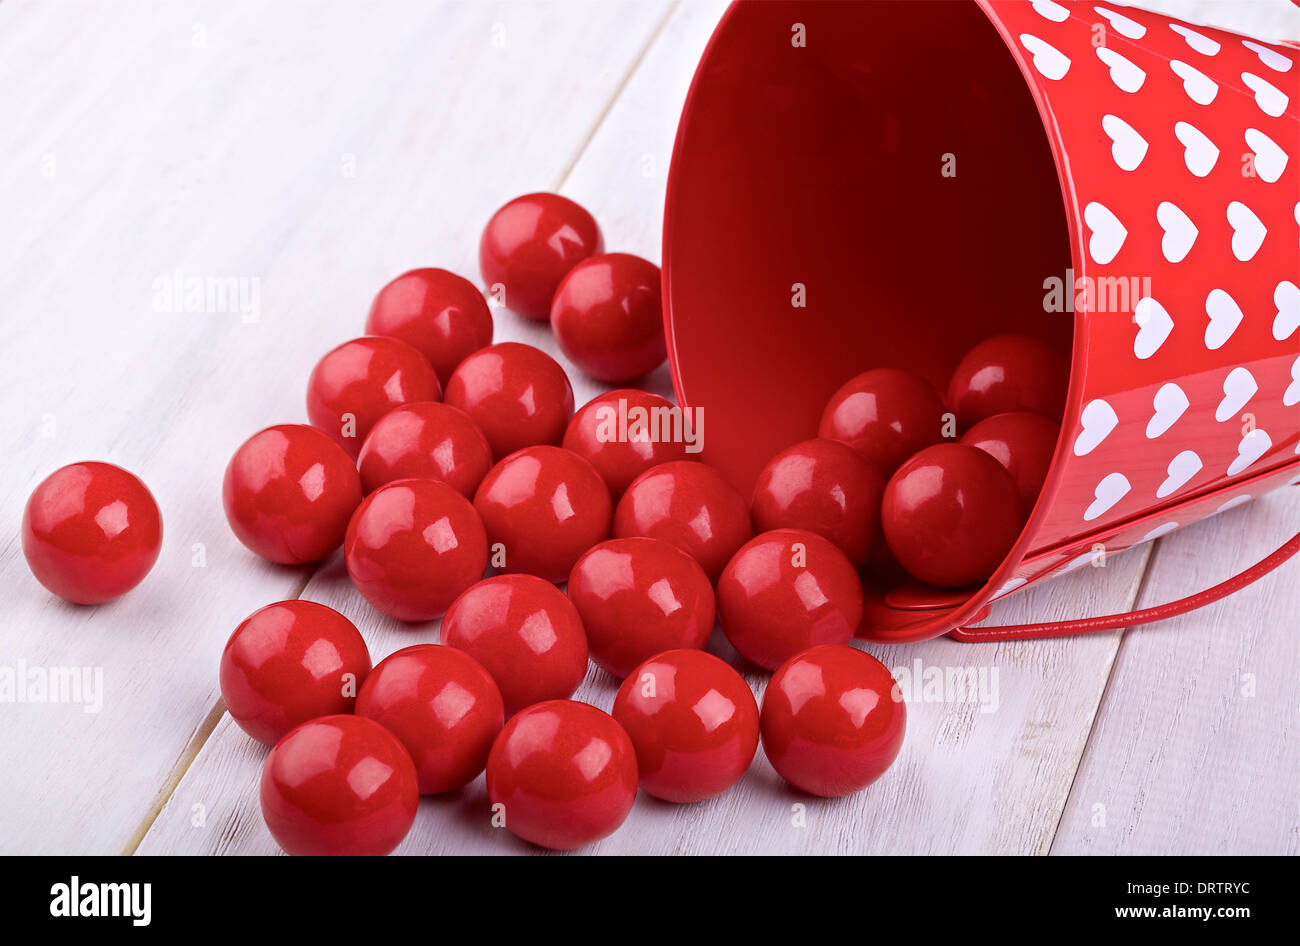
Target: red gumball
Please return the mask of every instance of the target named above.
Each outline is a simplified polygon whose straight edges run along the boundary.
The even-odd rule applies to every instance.
[[[875,468],[845,443],[820,438],[796,444],[776,455],[759,474],[751,504],[751,512],[755,528],[762,531],[784,528],[804,529],[828,539],[844,552],[856,568],[864,567],[877,545],[880,531],[879,513],[884,484]]]
[[[468,500],[448,484],[426,479],[407,479],[381,486],[361,503],[348,526],[345,542],[346,571],[359,592],[378,610],[400,620],[418,622],[439,618],[459,594],[481,578],[487,567],[487,541],[482,524]]]
[[[916,579],[939,587],[958,588],[986,581],[1012,548],[1026,520],[1016,483],[999,462],[979,448],[963,444],[941,444],[924,449],[901,467],[886,485],[882,507],[882,524],[887,543],[900,564]]]
[[[683,649],[664,652],[638,666],[618,690],[612,716],[624,727],[636,748],[640,785],[651,796],[675,803],[692,803],[712,797],[729,788],[744,774],[753,759],[759,740],[759,711],[752,692],[742,676],[721,659],[699,650]]]
[[[222,696],[231,717],[251,737],[271,747],[293,728],[315,717],[352,712],[359,689],[372,667],[367,646],[353,623],[331,607],[298,598],[265,606],[246,618],[234,631],[222,652],[219,677]]]
[[[127,470],[101,462],[83,462],[61,467],[37,485],[26,504],[22,520],[22,548],[30,569],[44,588],[73,603],[89,605],[103,603],[124,594],[142,581],[158,558],[162,537],[162,520],[158,506],[145,484]]]
[[[920,377],[909,372],[895,369],[875,369],[856,376],[839,388],[826,405],[820,421],[818,436],[847,444],[875,466],[882,478],[888,478],[900,464],[919,450],[943,439],[945,406],[931,384]]]
[[[698,445],[698,432],[694,428],[691,414],[680,410],[668,400],[658,395],[635,389],[618,389],[598,396],[587,403],[571,419],[561,445],[590,461],[604,480],[616,502],[635,478],[652,467],[672,461],[689,459],[699,454],[688,453],[688,445]]]
[[[321,560],[342,544],[349,520],[362,498],[361,481],[351,457],[333,438],[319,430],[303,425],[278,425],[255,434],[236,451],[224,473],[223,504],[231,528],[243,544],[262,557],[281,564],[300,564]]]
[[[331,435],[355,458],[367,436],[378,421],[392,409],[405,403],[441,400],[442,390],[438,378],[427,359],[414,347],[394,337],[363,337],[346,342],[331,350],[317,363],[309,379],[307,394],[307,413],[312,424]]]
[[[261,811],[271,833],[282,849],[293,855],[381,856],[390,853],[406,836],[414,820],[418,804],[417,773],[409,755],[398,739],[375,721],[354,715],[331,715],[304,723],[286,735],[266,756],[260,784]]]
[[[664,362],[666,355],[659,268],[645,259],[629,254],[613,253],[588,258],[578,263],[557,287],[550,311],[551,326],[564,353],[585,373],[598,380],[615,384],[646,375]]]
[[[626,490],[615,511],[614,537],[646,536],[664,540],[685,551],[699,562],[711,581],[716,581],[727,561],[753,534],[749,510],[743,496],[713,468],[698,462],[676,461],[657,466],[640,475]]]
[[[569,577],[567,593],[581,616],[592,660],[620,680],[649,657],[670,649],[703,648],[711,633],[715,617],[714,589],[696,560],[669,543],[657,539],[639,537],[608,540],[592,548],[577,561]]]
[[[764,695],[761,714],[761,736],[766,756],[783,779],[804,792],[823,797],[838,797],[863,789],[886,771],[895,759],[903,742],[906,724],[906,708],[889,670],[874,657],[848,646],[828,645],[808,649],[789,660],[772,676]]]
[[[1061,422],[1068,385],[1069,367],[1066,356],[1040,340],[1024,336],[1007,334],[993,337],[974,346],[961,360],[949,383],[948,400],[963,431],[987,417],[1007,412],[1030,411]]]
[[[467,357],[454,372],[447,386],[445,401],[467,413],[485,434],[497,460],[524,447],[543,444],[559,445],[574,408],[573,390],[562,367],[546,353],[530,345],[508,342],[487,347]]]
[[[366,334],[397,338],[411,345],[423,354],[435,371],[442,386],[447,384],[454,369],[469,354],[492,343],[494,325],[491,314],[483,295],[469,280],[443,269],[422,267],[400,275],[383,287],[373,301],[365,326]]]
[[[487,765],[487,792],[494,809],[500,804],[506,827],[520,839],[554,850],[571,850],[607,837],[623,823],[634,804],[637,788],[637,756],[629,737],[611,716],[585,703],[555,699],[527,708],[508,721],[492,748]]]
[[[493,565],[503,572],[532,574],[556,583],[565,581],[576,560],[588,549],[609,536],[612,510],[608,489],[589,462],[570,451],[554,446],[534,446],[515,452],[498,463],[483,480],[474,496],[474,505],[482,519],[493,547]]]
[[[1059,425],[1041,415],[1028,412],[1009,412],[990,417],[977,423],[959,439],[961,443],[979,448],[997,460],[1010,474],[1016,485],[1026,514],[1034,507],[1050,467],[1059,435]]]
[[[399,479],[426,478],[445,482],[467,498],[471,497],[492,465],[492,451],[483,433],[464,412],[448,404],[432,402],[418,402],[395,408],[377,422],[363,444],[357,461],[364,490],[369,493],[381,486]]]
[[[740,654],[753,663],[771,671],[798,652],[817,645],[848,643],[859,626],[863,610],[862,584],[856,571],[845,555],[828,540],[805,530],[781,529],[760,534],[740,549],[727,565],[717,586],[718,613],[725,635]]]
[[[532,193],[515,198],[497,210],[484,229],[479,248],[480,270],[490,295],[518,314],[537,321],[545,321],[550,317],[551,303],[560,282],[578,262],[603,251],[603,240],[599,228],[590,213],[573,201],[553,193]]]
[[[421,644],[401,649],[382,660],[368,677],[356,700],[356,715],[375,720],[398,738],[415,762],[421,794],[439,794],[458,790],[476,778],[484,769],[491,746],[504,721],[502,695],[488,672],[467,653],[447,646]]]
[[[468,653],[489,672],[501,692],[507,717],[539,701],[569,697],[581,682],[587,670],[588,648],[581,620],[571,601],[553,584],[530,575],[500,575],[480,581],[459,597],[449,608],[441,626],[441,643]]]

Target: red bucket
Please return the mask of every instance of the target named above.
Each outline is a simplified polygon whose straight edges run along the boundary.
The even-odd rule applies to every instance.
[[[930,638],[983,619],[994,599],[1089,561],[1099,547],[1112,554],[1296,480],[1300,442],[1300,157],[1300,73],[1295,46],[1255,40],[1126,6],[1034,0],[815,2],[747,0],[729,8],[706,49],[684,106],[670,173],[665,216],[663,282],[671,367],[678,400],[709,415],[703,456],[747,492],[762,464],[783,447],[815,436],[823,404],[844,381],[871,367],[900,367],[919,373],[942,390],[963,353],[982,339],[1008,332],[1034,336],[1070,355],[1069,395],[1051,472],[1016,546],[984,587],[957,595],[900,588],[872,594],[863,636],[896,642]],[[1124,626],[1187,610],[1246,584],[1300,548],[1300,536],[1246,574],[1165,609],[1055,625],[957,630],[965,640],[1022,637]]]

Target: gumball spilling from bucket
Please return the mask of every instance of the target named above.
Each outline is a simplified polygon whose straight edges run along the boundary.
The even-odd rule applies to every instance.
[[[945,407],[934,387],[917,375],[897,369],[883,368],[864,372],[844,384],[831,398],[823,412],[818,432],[821,437],[845,443],[874,465],[881,477],[887,478],[909,457],[922,448],[939,442],[943,437]]]
[[[421,268],[402,274],[383,287],[374,299],[365,326],[366,334],[398,338],[419,350],[433,367],[442,386],[446,386],[455,367],[472,352],[491,344],[493,336],[493,320],[485,299],[469,280],[443,269]]]
[[[961,437],[960,442],[981,449],[999,462],[1008,472],[1016,484],[1025,513],[1033,509],[1050,467],[1059,433],[1059,426],[1042,415],[1024,411],[998,414],[976,423]]]
[[[598,380],[611,383],[625,382],[649,373],[663,363],[666,357],[659,268],[645,259],[626,253],[611,253],[588,258],[577,264],[560,283],[551,306],[551,326],[563,351],[583,372]]]
[[[492,465],[492,450],[484,434],[464,412],[448,404],[429,402],[416,402],[396,408],[381,418],[363,444],[357,461],[364,489],[368,493],[397,479],[424,478],[445,482],[466,497],[471,497]]]
[[[483,348],[467,357],[455,370],[447,386],[445,402],[464,411],[485,434],[497,460],[519,449],[540,444],[559,445],[573,412],[574,399],[571,385],[562,367],[546,353],[530,345],[508,342]]]
[[[1061,419],[1068,385],[1069,370],[1065,357],[1042,341],[1025,336],[1008,334],[993,337],[974,346],[962,359],[950,380],[947,396],[962,431],[988,417],[1007,412],[1028,411],[1040,414],[1058,423]]]
[[[605,481],[615,502],[619,500],[633,480],[652,467],[673,461],[691,459],[693,455],[686,450],[688,441],[698,442],[697,435],[703,433],[686,427],[691,422],[689,413],[681,411],[667,399],[645,391],[623,388],[597,396],[581,408],[571,419],[561,445],[590,461]]]

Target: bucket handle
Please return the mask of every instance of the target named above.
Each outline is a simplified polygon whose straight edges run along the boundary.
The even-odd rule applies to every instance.
[[[1300,551],[1300,532],[1261,561],[1223,582],[1196,594],[1150,608],[1106,616],[1012,626],[954,628],[948,635],[956,640],[970,642],[1037,639],[1068,636],[1134,626],[1163,620],[1195,610],[1234,593],[1267,574]]]

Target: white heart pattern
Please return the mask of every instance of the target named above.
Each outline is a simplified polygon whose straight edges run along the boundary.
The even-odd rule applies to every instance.
[[[1115,115],[1109,114],[1103,116],[1102,123],[1103,129],[1112,141],[1111,153],[1116,164],[1123,170],[1132,171],[1140,165],[1148,150],[1148,142],[1134,129],[1127,123]]]
[[[1114,214],[1105,206],[1097,202],[1089,202],[1084,209],[1084,221],[1093,232],[1089,242],[1089,254],[1095,262],[1102,265],[1110,263],[1118,253],[1127,236],[1127,230]]]
[[[1175,124],[1175,135],[1184,146],[1184,160],[1189,171],[1196,177],[1204,177],[1208,175],[1216,163],[1220,153],[1218,147],[1194,126],[1189,123],[1181,121]]]
[[[1168,521],[1157,526],[1145,534],[1140,541],[1145,542],[1152,541],[1176,530],[1181,526],[1177,521]]]
[[[1214,56],[1220,51],[1221,46],[1218,42],[1179,23],[1170,23],[1170,28],[1184,37],[1190,48],[1199,53],[1209,56]]]
[[[1122,473],[1114,472],[1105,476],[1097,485],[1094,490],[1094,500],[1086,509],[1083,516],[1085,521],[1091,521],[1097,518],[1115,506],[1131,489],[1131,483]]]
[[[1216,514],[1221,513],[1249,502],[1253,498],[1248,494],[1241,494],[1230,499],[1220,505],[1216,510]]]
[[[1133,318],[1139,329],[1134,340],[1134,355],[1141,360],[1149,358],[1162,346],[1174,327],[1173,321],[1163,306],[1152,297],[1142,297],[1134,307]]]
[[[1218,84],[1195,68],[1186,63],[1179,60],[1170,60],[1171,70],[1182,79],[1184,90],[1190,99],[1199,105],[1208,105],[1212,103],[1217,94]]]
[[[1140,39],[1146,34],[1146,27],[1139,23],[1123,15],[1100,6],[1094,6],[1093,10],[1108,20],[1113,28],[1122,35],[1131,39]]]
[[[1175,456],[1167,466],[1167,477],[1157,489],[1156,496],[1162,498],[1176,491],[1185,485],[1203,467],[1203,463],[1197,452],[1190,450],[1184,450]]]
[[[1058,50],[1038,37],[1031,34],[1021,34],[1019,38],[1022,44],[1032,55],[1032,59],[1035,69],[1048,80],[1059,80],[1069,71],[1071,60]]]
[[[1108,47],[1102,46],[1096,48],[1097,55],[1108,67],[1111,80],[1121,90],[1128,93],[1135,93],[1140,89],[1145,79],[1145,72],[1126,58]]]
[[[1283,395],[1283,402],[1284,406],[1292,406],[1300,402],[1300,356],[1293,363],[1291,367],[1291,381]]]
[[[1080,432],[1075,441],[1073,451],[1076,456],[1084,456],[1096,448],[1114,429],[1118,422],[1118,417],[1109,403],[1102,399],[1094,399],[1086,404],[1080,414]]]
[[[1276,71],[1286,73],[1292,68],[1293,61],[1285,55],[1274,49],[1248,39],[1243,39],[1242,42],[1244,46],[1257,54],[1265,66]]]
[[[1158,204],[1156,217],[1164,232],[1161,242],[1162,253],[1170,263],[1179,263],[1187,256],[1199,233],[1198,229],[1181,209],[1167,201]]]
[[[1271,117],[1280,117],[1285,111],[1289,98],[1280,90],[1262,78],[1252,73],[1244,72],[1240,75],[1243,82],[1254,92],[1256,104],[1263,112]]]
[[[1033,0],[1032,6],[1035,11],[1045,18],[1053,22],[1060,23],[1065,21],[1069,16],[1069,11],[1052,0]]]
[[[1244,134],[1247,145],[1254,154],[1253,167],[1260,178],[1269,183],[1275,183],[1281,176],[1288,161],[1288,154],[1270,138],[1258,129],[1248,128]]]
[[[1237,450],[1238,454],[1227,469],[1227,474],[1231,476],[1241,473],[1264,455],[1272,445],[1270,436],[1262,428],[1256,428],[1248,433],[1241,439]]]
[[[1232,337],[1243,318],[1241,309],[1228,293],[1221,289],[1216,288],[1209,293],[1206,300],[1205,309],[1210,321],[1206,328],[1204,341],[1207,349],[1216,350],[1221,347]]]
[[[1153,399],[1154,413],[1149,421],[1145,432],[1148,439],[1155,439],[1167,431],[1184,413],[1190,405],[1188,397],[1179,385],[1169,381],[1157,391]]]
[[[1227,375],[1223,383],[1224,396],[1217,408],[1215,414],[1216,420],[1221,423],[1237,415],[1241,410],[1258,391],[1258,386],[1251,372],[1246,367],[1238,366]]]
[[[1272,328],[1273,337],[1279,341],[1289,338],[1300,326],[1300,288],[1294,283],[1284,280],[1277,285],[1273,297],[1277,309]]]
[[[1228,205],[1226,214],[1227,220],[1234,231],[1231,240],[1231,246],[1234,256],[1241,261],[1249,261],[1259,249],[1267,233],[1267,229],[1259,218],[1244,204],[1239,201],[1233,201]]]

